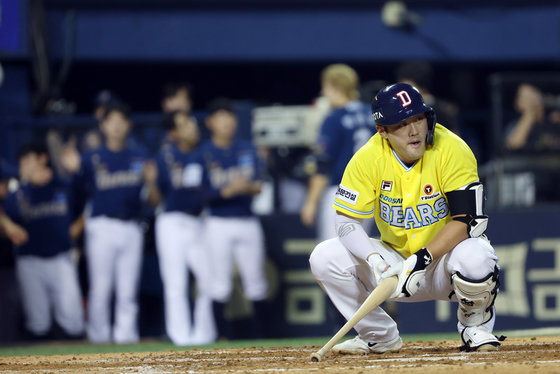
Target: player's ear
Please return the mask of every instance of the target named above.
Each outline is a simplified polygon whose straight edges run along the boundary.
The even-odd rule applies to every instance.
[[[387,134],[386,129],[385,127],[380,125],[376,125],[376,129],[381,136],[385,139],[387,139]]]

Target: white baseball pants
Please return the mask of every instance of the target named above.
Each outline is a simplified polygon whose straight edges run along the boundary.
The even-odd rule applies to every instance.
[[[100,216],[88,219],[86,223],[86,250],[89,278],[88,321],[87,333],[89,340],[93,343],[107,343],[111,341],[120,344],[136,343],[139,339],[139,335],[137,323],[138,308],[137,295],[141,266],[143,246],[143,232],[139,223]],[[115,306],[114,325],[111,329],[110,316],[111,297],[115,291]]]
[[[326,292],[336,307],[347,320],[353,315],[376,286],[375,278],[368,263],[352,255],[342,244],[337,237],[323,242],[316,246],[310,257],[311,271],[320,285]],[[469,238],[460,243],[451,251],[428,267],[425,277],[416,293],[411,297],[398,299],[399,302],[418,302],[432,300],[449,300],[448,296],[453,290],[449,276],[458,271],[463,275],[471,279],[482,279],[494,271],[497,260],[494,250],[488,241],[483,238]],[[385,342],[396,338],[399,333],[396,323],[379,306],[356,324],[354,328],[362,339],[377,342]],[[371,239],[374,245],[390,265],[405,260],[388,246],[377,239]],[[484,325],[492,331],[496,315]],[[452,301],[457,301],[453,295]]]
[[[55,256],[46,258],[37,256],[16,256],[16,273],[20,288],[25,316],[25,326],[32,333],[39,336],[47,334],[51,327],[52,323],[51,319],[54,311],[54,317],[59,326],[69,335],[78,336],[83,333],[84,325],[84,316],[77,272],[76,265],[72,258],[70,251],[66,251]]]
[[[212,308],[212,300],[210,296],[210,289],[211,275],[209,267],[209,256],[203,245],[203,236],[201,219],[181,212],[168,212],[157,215],[155,226],[156,242],[160,269],[164,290],[165,315],[166,331],[168,336],[175,345],[209,344],[217,339],[217,333]],[[197,295],[194,307],[194,325],[191,321],[191,313],[189,305],[189,280],[188,273],[189,269],[193,272],[197,287]]]
[[[253,217],[224,218],[211,216],[206,218],[205,229],[205,243],[210,253],[212,274],[213,281],[211,287],[212,298],[219,302],[228,302],[233,289],[234,264],[238,267],[245,296],[252,301],[264,300],[267,296],[268,285],[265,270],[265,260],[264,239],[261,225],[257,218]]]

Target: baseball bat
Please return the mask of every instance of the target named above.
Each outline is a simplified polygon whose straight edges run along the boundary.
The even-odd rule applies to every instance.
[[[385,279],[374,289],[355,313],[339,331],[318,351],[311,355],[311,362],[320,362],[328,351],[352,328],[363,318],[382,303],[389,298],[397,286],[398,278],[396,275]]]

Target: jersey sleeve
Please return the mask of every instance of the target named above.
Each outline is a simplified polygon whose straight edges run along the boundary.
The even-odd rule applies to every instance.
[[[343,175],[342,180],[336,192],[333,208],[338,211],[349,216],[361,219],[369,218],[373,216],[374,210],[375,194],[374,183],[374,167],[362,151],[358,151],[352,158],[348,164]]]
[[[331,115],[326,118],[321,127],[318,142],[318,148],[315,155],[317,165],[317,169],[320,174],[328,175],[332,166],[333,161],[336,157],[340,148],[339,125],[336,117]]]
[[[460,189],[462,187],[479,180],[476,158],[466,143],[461,138],[455,137],[456,141],[451,143],[442,153],[441,179],[444,193]]]

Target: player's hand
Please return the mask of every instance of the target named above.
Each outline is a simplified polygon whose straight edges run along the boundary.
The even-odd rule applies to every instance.
[[[72,223],[69,227],[69,233],[70,237],[74,240],[76,240],[79,238],[83,231],[85,226],[85,220],[83,215],[82,215],[73,222]]]
[[[542,105],[542,95],[538,88],[534,86],[527,84],[521,84],[518,89],[516,104],[518,110],[522,112],[526,112],[535,113]]]
[[[395,275],[399,275],[402,270],[402,263],[399,263],[393,266],[389,265],[379,253],[373,253],[368,257],[367,261],[371,268],[378,285],[384,279]]]
[[[22,227],[10,221],[5,223],[4,228],[6,235],[10,240],[14,244],[18,246],[24,244],[28,241],[29,237],[27,231]]]
[[[221,193],[224,198],[229,198],[240,195],[250,195],[252,190],[253,186],[252,182],[243,177],[239,177],[232,180],[226,187],[222,189]]]
[[[144,182],[151,185],[156,184],[158,175],[158,170],[156,164],[152,161],[147,161],[144,163],[143,176]]]
[[[431,253],[426,248],[422,248],[414,254],[406,259],[402,264],[402,269],[398,277],[399,278],[396,290],[396,295],[390,297],[410,297],[419,289],[421,281],[423,280],[427,266],[431,264],[433,260]]]
[[[74,143],[75,142],[70,142],[65,145],[60,157],[61,164],[66,171],[73,174],[77,173],[80,167],[81,160],[81,156]]]

